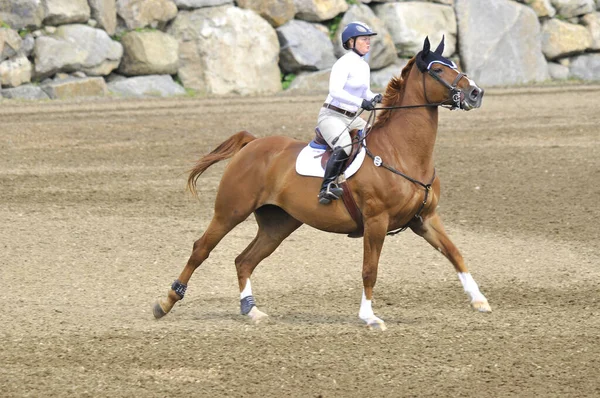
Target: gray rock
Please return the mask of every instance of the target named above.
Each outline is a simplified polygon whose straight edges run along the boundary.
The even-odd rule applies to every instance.
[[[169,0],[117,0],[116,5],[118,14],[124,21],[128,29],[133,29],[146,27],[159,28],[166,26],[166,24],[177,16],[177,7],[173,1]]]
[[[517,0],[521,3],[523,3],[529,6],[536,12],[537,16],[541,18],[546,17],[553,17],[556,13],[556,9],[552,5],[551,0]]]
[[[14,29],[18,30],[23,28],[34,29],[41,27],[45,12],[42,0],[0,0],[0,20],[4,22]]]
[[[406,57],[412,57],[422,49],[425,37],[429,37],[431,43],[437,44],[445,35],[445,46],[444,55],[449,56],[455,53],[457,29],[455,13],[452,7],[437,4],[418,2],[408,2],[404,3],[391,3],[374,6],[375,13],[384,23],[392,38],[399,56]]]
[[[556,8],[557,14],[565,18],[569,18],[581,16],[596,11],[596,5],[594,0],[551,0],[554,7]]]
[[[344,27],[349,23],[355,21],[360,21],[366,23],[373,31],[377,32],[377,36],[374,36],[371,41],[371,49],[366,58],[372,70],[376,70],[381,69],[394,63],[397,59],[395,46],[392,37],[381,19],[380,20],[369,7],[364,5],[352,5],[344,15],[339,24],[339,27],[333,39],[335,55],[340,58],[347,51],[343,49],[341,41],[341,33]]]
[[[21,51],[22,44],[22,40],[17,31],[7,28],[0,28],[0,63],[6,59],[14,56]]]
[[[52,99],[66,99],[86,97],[104,97],[109,93],[104,79],[100,77],[93,77],[80,79],[71,77],[64,79],[59,79],[42,85],[42,90]]]
[[[115,34],[116,30],[117,23],[116,0],[88,0],[91,10],[91,17],[97,21],[97,27],[104,29],[111,36]]]
[[[32,34],[26,34],[24,38],[23,39],[20,51],[20,53],[28,57],[32,55],[35,43],[35,40]]]
[[[579,79],[596,81],[600,80],[600,54],[586,54],[571,58],[570,66],[569,77]]]
[[[549,72],[550,76],[553,80],[565,80],[569,78],[569,67],[562,65],[558,63],[550,62],[548,65]]]
[[[596,50],[600,50],[600,13],[596,12],[592,13],[586,15],[581,18],[581,22],[589,31],[592,38],[592,42],[588,49]]]
[[[210,7],[224,5],[233,5],[234,1],[232,0],[173,0],[179,9],[187,9],[185,10],[196,9],[206,7]]]
[[[514,2],[503,0],[490,1],[486,0],[455,0],[455,8],[458,25],[460,54],[463,68],[480,86],[507,85],[544,81],[549,79],[548,67],[547,62],[542,53],[540,37],[540,25],[536,14],[531,8]]]
[[[84,25],[63,25],[58,28],[55,35],[39,37],[35,44],[35,72],[37,76],[43,78],[59,72],[74,72],[80,70],[91,76],[98,76],[107,75],[119,65],[123,51],[122,45],[118,42],[112,40],[105,31]]]
[[[142,76],[124,79],[119,79],[108,84],[109,91],[113,94],[124,97],[164,97],[185,95],[186,91],[183,87],[175,82],[170,75],[152,75],[148,76]]]
[[[276,32],[270,24],[252,11],[230,6],[200,8],[193,11],[181,11],[167,32],[179,40],[180,67],[178,73],[185,87],[194,89],[201,93],[226,94],[230,93],[249,94],[267,94],[281,91],[280,71],[278,67],[279,45]]]
[[[179,61],[178,55],[179,43],[174,37],[159,31],[140,32],[132,31],[122,37],[121,43],[124,50],[122,61],[119,67],[119,72],[127,76],[144,75],[176,74],[178,69]]]
[[[45,17],[42,24],[49,25],[55,25],[81,23],[86,23],[90,17],[90,9],[87,0],[45,0]]]
[[[297,20],[293,20],[276,29],[280,47],[280,57],[279,64],[283,72],[288,73],[295,73],[301,71],[313,71],[326,69],[331,67],[336,60],[334,55],[333,46],[328,36],[308,22]]]
[[[371,85],[372,90],[380,89],[383,91],[387,86],[390,80],[394,77],[400,76],[402,70],[406,65],[408,63],[408,59],[397,59],[393,64],[385,68],[371,73]]]
[[[289,86],[288,90],[291,91],[320,92],[327,93],[329,89],[329,80],[331,69],[328,69],[315,72],[303,72],[299,73]]]
[[[6,87],[16,87],[26,83],[31,83],[32,67],[31,63],[25,55],[19,55],[0,63],[0,85]]]
[[[43,91],[41,87],[35,85],[27,84],[14,88],[0,90],[0,95],[5,98],[11,99],[32,100],[46,100],[50,97]]]
[[[256,12],[274,27],[278,27],[293,19],[295,15],[296,9],[293,0],[236,0],[237,6],[246,9],[250,9]]]
[[[319,22],[332,19],[338,15],[347,11],[348,5],[345,0],[294,0],[295,7],[297,11],[295,18],[298,19],[313,22]]]
[[[583,26],[562,21],[555,18],[544,23],[542,27],[542,38],[541,40],[543,52],[548,59],[555,59],[583,52],[592,46],[593,39],[590,31]]]

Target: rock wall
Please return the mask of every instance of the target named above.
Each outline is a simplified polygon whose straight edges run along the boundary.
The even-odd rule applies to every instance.
[[[282,90],[282,81],[292,89],[327,89],[328,70],[342,53],[339,28],[354,20],[364,21],[378,32],[369,56],[374,86],[384,86],[420,48],[426,35],[435,43],[445,36],[446,44],[445,55],[457,61],[464,71],[484,86],[512,85],[563,79],[600,80],[600,0],[424,0],[418,1],[364,0],[0,0],[0,95],[6,98],[63,98],[88,95],[153,96],[185,95],[190,92],[215,95],[234,94],[272,94]]]

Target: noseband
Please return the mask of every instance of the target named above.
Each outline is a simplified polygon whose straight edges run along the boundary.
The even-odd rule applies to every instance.
[[[447,88],[448,88],[449,92],[449,97],[446,101],[442,102],[440,106],[448,106],[452,110],[461,108],[461,90],[456,86],[462,78],[467,76],[465,73],[461,72],[458,73],[452,84],[448,83],[435,73],[434,73],[428,68],[427,72],[430,76]],[[425,99],[427,103],[431,103],[428,99],[426,90],[425,81],[425,74],[423,74],[423,87]]]

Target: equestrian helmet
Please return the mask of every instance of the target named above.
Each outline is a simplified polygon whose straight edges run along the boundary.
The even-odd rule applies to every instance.
[[[344,49],[349,50],[348,44],[347,44],[350,39],[355,38],[361,36],[373,36],[378,34],[373,32],[368,25],[362,22],[356,22],[352,22],[347,25],[344,29],[342,33],[342,44]]]

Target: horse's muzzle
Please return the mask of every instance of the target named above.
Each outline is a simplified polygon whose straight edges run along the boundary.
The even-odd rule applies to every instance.
[[[463,97],[461,103],[461,108],[468,111],[469,110],[480,107],[482,103],[482,99],[484,94],[484,90],[473,84],[471,84],[468,89],[463,91]]]

